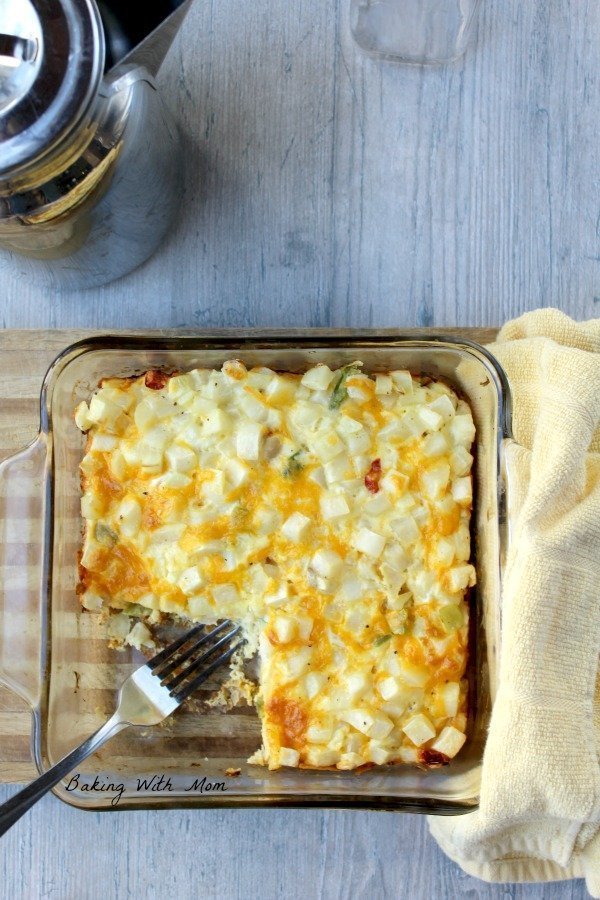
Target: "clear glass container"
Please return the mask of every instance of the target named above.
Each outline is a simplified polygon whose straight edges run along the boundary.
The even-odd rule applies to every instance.
[[[480,0],[351,0],[350,15],[351,30],[355,41],[364,52],[379,58],[416,63],[446,63],[459,58],[465,51],[473,30]]]
[[[374,767],[361,773],[299,770],[270,771],[246,762],[260,744],[260,725],[255,709],[243,705],[225,713],[202,702],[216,689],[213,679],[162,727],[124,730],[79,767],[77,784],[67,779],[54,790],[61,799],[85,809],[191,806],[330,806],[444,813],[468,812],[478,804],[482,755],[496,686],[500,628],[500,577],[505,538],[505,486],[500,453],[510,434],[510,396],[503,370],[485,349],[468,341],[439,337],[407,338],[396,332],[361,333],[320,331],[295,335],[251,332],[198,334],[173,337],[101,337],[71,345],[53,362],[42,387],[40,435],[28,448],[0,464],[0,680],[23,697],[32,709],[32,752],[39,771],[44,771],[99,727],[114,710],[119,685],[143,659],[135,649],[117,650],[108,647],[106,621],[81,609],[76,594],[81,537],[79,467],[85,439],[74,423],[73,408],[93,391],[103,377],[137,375],[152,367],[183,371],[199,366],[219,367],[227,358],[238,357],[248,365],[265,365],[281,371],[300,372],[321,360],[336,368],[360,359],[370,373],[398,368],[445,379],[471,403],[477,429],[474,476],[473,555],[479,582],[471,597],[471,627],[468,671],[470,700],[467,742],[458,757],[444,768],[425,771],[406,766]],[[115,804],[115,790],[89,789],[98,775],[97,785],[123,786]],[[170,787],[161,789],[152,776],[169,778]],[[240,771],[235,778],[224,774],[230,768]]]

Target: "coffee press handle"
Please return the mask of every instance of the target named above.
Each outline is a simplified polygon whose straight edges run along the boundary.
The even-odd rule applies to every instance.
[[[186,0],[178,8],[123,58],[109,74],[119,69],[124,65],[130,66],[132,65],[144,67],[152,76],[156,76],[174,39],[178,32],[191,6],[192,0]]]

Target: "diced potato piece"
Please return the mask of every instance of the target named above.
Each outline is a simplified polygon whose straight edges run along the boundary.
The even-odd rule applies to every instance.
[[[87,491],[81,498],[80,506],[82,519],[91,520],[95,519],[102,514],[103,508],[101,504],[100,499],[96,494]]]
[[[291,681],[299,678],[308,669],[312,655],[312,651],[310,647],[301,647],[301,648],[288,653],[281,664],[281,676],[287,681]],[[289,641],[280,641],[280,643],[289,643]]]
[[[117,513],[117,517],[122,534],[130,538],[135,536],[140,531],[142,513],[140,504],[135,498],[130,496],[123,499],[118,508]]]
[[[222,367],[222,371],[225,376],[233,382],[243,381],[247,375],[247,369],[243,362],[237,359],[233,359],[225,362]]]
[[[414,384],[410,372],[403,370],[398,370],[390,372],[390,375],[397,389],[400,393],[408,395],[413,393]]]
[[[340,716],[341,720],[346,722],[363,734],[368,735],[374,724],[374,717],[368,709],[349,709]]]
[[[420,568],[413,572],[409,572],[407,583],[410,590],[416,603],[427,603],[432,601],[436,597],[437,587],[436,576],[434,572]]]
[[[108,632],[110,637],[118,641],[123,641],[131,630],[131,618],[125,613],[118,613],[118,614],[110,616],[108,620]]]
[[[309,747],[306,753],[307,765],[320,768],[334,766],[338,761],[340,756],[339,751],[326,748],[316,747]]]
[[[298,401],[295,405],[290,414],[291,420],[297,429],[311,431],[323,417],[323,408],[317,404],[307,401]]]
[[[362,733],[379,741],[384,740],[394,727],[392,720],[384,714],[378,711],[371,713],[368,709],[360,709],[349,710],[342,714],[340,718]]]
[[[436,431],[442,427],[444,421],[442,416],[429,406],[423,406],[418,408],[417,413],[417,419],[423,427],[429,431]]]
[[[334,373],[325,364],[320,364],[310,369],[302,376],[301,384],[312,390],[327,390],[334,377]]]
[[[281,530],[286,538],[294,542],[300,542],[306,537],[311,521],[308,517],[299,512],[294,512],[282,525]]]
[[[450,397],[446,394],[442,394],[430,403],[428,408],[441,415],[444,421],[448,421],[455,416],[455,407]]]
[[[271,377],[264,390],[264,396],[270,403],[283,404],[290,401],[293,396],[295,388],[295,383],[272,372]]]
[[[474,567],[469,564],[453,567],[447,574],[448,587],[451,592],[455,592],[464,591],[467,587],[472,586],[476,583],[476,576]]]
[[[466,740],[466,736],[461,732],[452,726],[446,726],[431,746],[431,748],[443,754],[449,758],[453,758],[457,754],[464,744]]]
[[[346,380],[346,389],[349,398],[359,404],[363,404],[369,401],[372,395],[373,387],[373,383],[369,377],[361,373],[350,375]]]
[[[453,444],[461,444],[469,450],[475,438],[475,427],[472,418],[470,414],[457,414],[450,422],[447,427],[449,429]]]
[[[173,543],[178,542],[187,526],[183,523],[175,523],[171,524],[168,524],[154,530],[150,536],[150,544]]]
[[[364,553],[373,559],[378,559],[382,552],[386,542],[385,536],[366,528],[361,528],[355,535],[353,541],[353,546],[360,552]]]
[[[277,586],[276,590],[273,592],[265,594],[264,600],[267,606],[278,607],[283,605],[288,602],[291,595],[289,584],[285,582]]]
[[[345,438],[346,445],[351,454],[354,456],[365,453],[370,450],[371,444],[371,439],[367,431],[363,429],[362,431],[355,433],[346,435]]]
[[[91,442],[91,451],[100,453],[113,451],[117,447],[118,439],[115,435],[109,434],[95,433]]]
[[[342,583],[339,590],[339,596],[343,601],[354,602],[358,600],[364,596],[368,588],[367,584],[362,579],[354,577],[347,577]]]
[[[450,477],[450,465],[445,461],[440,461],[422,471],[420,479],[421,486],[425,496],[431,499],[435,499],[441,495],[445,490],[448,484]]]
[[[327,744],[331,739],[333,735],[333,729],[331,726],[323,724],[310,724],[306,731],[306,738],[309,742],[317,744]]]
[[[378,683],[377,688],[378,691],[384,700],[388,701],[397,697],[400,693],[400,687],[396,679],[391,676],[389,676]]]
[[[320,692],[324,685],[327,677],[321,672],[309,672],[304,679],[304,689],[309,700],[312,699]],[[308,739],[312,741],[319,742],[320,739],[315,737],[309,737]],[[327,740],[330,738],[326,738],[323,740]]]
[[[222,410],[218,408],[206,414],[202,426],[204,434],[211,436],[221,434],[227,432],[232,426],[231,418]]]
[[[447,441],[443,433],[438,431],[430,434],[424,439],[422,447],[423,453],[425,456],[431,458],[445,455],[448,450],[448,446]]]
[[[267,535],[277,528],[281,520],[281,517],[277,510],[263,507],[256,511],[254,519],[254,523],[257,533]]]
[[[457,714],[459,705],[460,695],[460,686],[459,682],[448,682],[439,687],[439,692],[444,708],[446,716],[453,718]]]
[[[350,509],[344,496],[330,492],[325,492],[320,499],[320,509],[324,520],[329,521],[349,514]]]
[[[435,728],[427,716],[426,717],[422,712],[410,718],[403,726],[402,730],[416,746],[420,746],[435,737],[436,733]]]
[[[323,549],[316,552],[311,559],[311,567],[317,574],[325,578],[329,578],[334,576],[340,572],[343,564],[342,560],[335,551],[327,550]]]
[[[413,516],[409,514],[400,518],[391,521],[390,526],[400,542],[405,548],[415,543],[419,537],[419,528]]]
[[[294,618],[288,615],[277,615],[274,619],[272,625],[273,631],[278,642],[278,643],[285,644],[291,642],[296,637],[297,629],[296,622]]]
[[[103,604],[103,599],[100,595],[88,589],[81,597],[81,603],[84,608],[90,611],[96,611],[102,608]]]
[[[395,499],[399,495],[404,494],[407,489],[410,479],[406,474],[396,471],[388,471],[383,477],[380,482],[380,488]]]
[[[236,437],[236,449],[238,457],[251,461],[255,461],[259,459],[260,455],[261,442],[263,433],[263,427],[260,423],[254,422],[244,422],[239,426]]]
[[[300,615],[296,614],[297,629],[299,638],[304,641],[308,641],[312,632],[314,621],[309,615]]]
[[[208,598],[204,595],[194,595],[188,599],[188,612],[192,619],[208,623],[212,620],[216,620],[215,611]]]
[[[148,400],[144,399],[136,405],[133,415],[136,426],[141,433],[142,433],[157,423],[157,417],[153,409]]]
[[[152,483],[171,490],[178,490],[186,487],[191,484],[192,480],[189,476],[177,471],[169,471]]]
[[[188,425],[187,425],[179,435],[179,439],[187,444],[192,448],[201,449],[205,443],[206,439],[202,430],[199,425],[193,423]]]
[[[437,562],[445,568],[447,569],[451,566],[455,556],[455,543],[453,539],[441,537],[434,546],[434,556]]]
[[[339,770],[346,771],[350,771],[364,764],[365,760],[359,753],[349,752],[341,754],[337,767]]]
[[[372,680],[370,675],[364,672],[357,671],[346,675],[344,679],[344,686],[347,693],[349,702],[354,704],[372,690]]]
[[[376,765],[384,765],[389,762],[394,757],[391,751],[386,749],[376,742],[372,740],[367,749],[368,759]]]
[[[388,663],[389,671],[400,679],[407,686],[421,688],[426,684],[429,678],[429,673],[427,669],[417,665],[403,658],[399,655],[390,655]]]
[[[345,454],[339,454],[333,459],[323,464],[323,471],[328,485],[338,483],[348,478],[352,473],[351,462]]]
[[[328,463],[344,450],[344,444],[334,430],[329,432],[317,434],[314,438],[312,444],[312,450],[318,458],[321,463]]]
[[[89,416],[89,409],[88,404],[83,400],[77,407],[75,411],[75,423],[80,430],[84,432],[90,429],[93,423]]]
[[[126,643],[140,650],[145,646],[151,648],[155,648],[155,643],[149,630],[142,622],[137,622],[126,636],[125,639]]]
[[[178,409],[173,402],[165,397],[159,392],[155,391],[151,391],[149,396],[145,399],[153,412],[155,417],[159,419],[166,419],[175,415]]]
[[[452,496],[455,501],[461,505],[470,505],[472,501],[472,481],[470,476],[454,479],[452,486]]]
[[[464,446],[457,446],[452,452],[450,456],[450,463],[453,475],[459,477],[467,475],[471,470],[473,462],[473,457]]]
[[[235,490],[247,482],[251,470],[247,464],[236,458],[232,458],[226,462],[225,467],[228,482],[232,489]]]
[[[394,385],[393,380],[390,375],[377,374],[375,378],[375,385],[376,383],[375,394],[379,396],[392,394]]]
[[[269,408],[265,401],[258,397],[247,388],[244,397],[239,400],[239,407],[248,418],[256,422],[265,423],[268,416]]]
[[[194,595],[204,583],[204,577],[195,565],[184,570],[180,576],[178,584],[182,591],[187,595]]]
[[[386,494],[380,491],[369,499],[365,504],[363,508],[365,513],[371,516],[379,516],[387,512],[392,509],[392,505]]]
[[[231,583],[216,584],[212,588],[212,595],[217,605],[234,604],[240,601],[239,593],[236,586]]]
[[[291,748],[284,747],[280,747],[279,752],[279,763],[281,766],[292,767],[298,767],[300,756],[299,751]]]
[[[406,630],[407,614],[405,610],[390,610],[386,615],[386,619],[390,629],[393,634],[404,634]]]
[[[337,430],[340,435],[347,435],[357,433],[363,430],[363,425],[358,421],[351,417],[344,414],[341,414],[336,425]]]
[[[109,425],[115,422],[122,414],[122,408],[103,395],[102,390],[98,393],[93,395],[90,401],[87,419],[94,424],[98,424],[102,423]]]
[[[374,715],[374,722],[369,732],[369,736],[373,739],[379,741],[383,741],[390,733],[393,729],[394,725],[393,721],[387,717],[383,712],[376,712]]]

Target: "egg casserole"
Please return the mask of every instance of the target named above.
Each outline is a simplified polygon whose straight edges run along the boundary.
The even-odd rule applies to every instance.
[[[133,379],[108,378],[76,412],[76,424],[89,435],[81,469],[85,527],[79,590],[83,607],[148,610],[150,625],[165,613],[209,624],[228,617],[242,623],[247,638],[246,653],[259,649],[260,674],[255,703],[261,718],[263,745],[249,761],[276,769],[282,766],[343,769],[402,762],[431,766],[447,763],[464,745],[467,720],[466,668],[468,624],[467,589],[475,583],[475,568],[469,563],[474,425],[469,405],[444,383],[399,370],[368,376],[357,363],[335,371],[320,363],[303,374],[283,374],[230,359],[219,372],[202,369],[170,375],[154,370]],[[151,640],[150,631],[140,621],[127,638],[135,644]]]

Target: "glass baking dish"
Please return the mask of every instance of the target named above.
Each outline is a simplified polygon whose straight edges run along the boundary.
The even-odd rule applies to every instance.
[[[298,770],[271,771],[245,763],[261,741],[256,710],[244,705],[226,713],[206,707],[200,698],[159,728],[124,730],[55,790],[58,797],[80,808],[102,810],[148,807],[275,806],[321,806],[399,810],[447,814],[471,811],[478,803],[482,753],[495,691],[500,631],[500,577],[505,545],[505,487],[501,464],[503,444],[511,438],[509,389],[504,373],[494,358],[479,344],[440,336],[408,337],[396,332],[339,333],[319,330],[294,336],[263,332],[211,332],[164,338],[153,335],[102,337],[73,344],[57,357],[48,372],[41,392],[41,423],[39,436],[28,448],[0,464],[0,563],[1,589],[0,679],[27,700],[32,710],[32,752],[39,771],[45,770],[96,729],[113,712],[118,686],[142,660],[136,650],[110,650],[105,627],[95,615],[82,611],[75,596],[81,535],[79,469],[84,439],[72,420],[75,406],[92,392],[102,377],[136,375],[150,368],[185,370],[198,366],[218,367],[230,357],[284,371],[301,371],[321,360],[336,368],[360,359],[369,373],[400,368],[446,380],[470,402],[477,427],[474,477],[473,552],[479,583],[473,592],[468,676],[470,683],[468,741],[448,767],[427,771],[401,766],[374,768],[358,773]],[[214,683],[206,685],[205,697],[214,689]],[[233,778],[226,770],[241,770]]]

